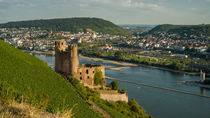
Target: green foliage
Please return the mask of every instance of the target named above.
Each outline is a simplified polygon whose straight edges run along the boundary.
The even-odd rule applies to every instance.
[[[102,19],[96,18],[60,18],[62,19],[57,19],[39,20],[24,21],[16,22],[11,22],[4,24],[0,24],[0,28],[17,28],[24,27],[28,28],[30,27],[34,27],[38,28],[39,27],[43,29],[58,31],[69,31],[73,33],[84,32],[88,31],[95,32],[101,32],[105,34],[114,34],[125,35],[129,35],[131,34],[127,31],[116,25],[111,22]]]
[[[164,25],[159,25],[154,28],[148,32],[151,34],[157,34],[158,32],[162,32],[173,33],[178,34],[182,36],[184,36],[184,34],[188,34],[189,36],[192,35],[199,36],[203,35],[206,36],[210,36],[210,25],[171,25],[168,24]]]
[[[107,59],[111,60],[122,61],[139,64],[142,64],[152,66],[162,67],[167,69],[171,69],[183,71],[192,72],[199,72],[199,68],[193,66],[193,64],[205,65],[209,65],[210,64],[209,61],[199,61],[188,59],[177,58],[169,57],[164,57],[164,60],[163,57],[156,57],[157,60],[154,59],[149,57],[140,57],[128,52],[122,51],[108,51],[108,52],[101,50],[96,49],[95,47],[91,49],[84,48],[82,51],[82,55],[90,57],[95,57]],[[204,72],[210,72],[210,68],[203,68],[201,69],[206,71]],[[207,59],[210,57],[206,56]],[[197,56],[200,54],[196,54]],[[97,46],[99,45],[98,43]],[[201,54],[200,56],[202,56]]]
[[[80,83],[79,80],[75,79],[71,76],[69,76],[68,79],[69,82],[74,86],[78,85]]]
[[[120,101],[117,102],[109,101],[104,100],[100,99],[99,94],[100,93],[95,90],[89,89],[88,87],[84,87],[82,84],[77,82],[78,80],[72,77],[69,77],[68,79],[71,83],[85,99],[95,102],[96,104],[102,108],[109,114],[114,118],[125,118],[129,117],[134,118],[152,118],[152,116],[147,114],[146,113],[143,109],[137,102],[132,100],[130,103],[130,106],[128,103]]]
[[[96,98],[99,98],[99,93],[98,92],[91,89],[82,85],[79,81],[80,80],[78,80],[73,77],[68,77],[68,81],[77,89],[81,97],[82,95],[83,99],[88,100],[95,101]]]
[[[207,52],[210,52],[210,46],[209,44]]]
[[[123,60],[124,60],[125,57],[123,56],[125,56],[123,52],[120,51],[116,51],[114,55],[116,59],[117,58]]]
[[[122,88],[120,91],[120,93],[124,94],[125,93],[127,92],[126,88]]]
[[[203,83],[203,84],[208,85],[210,85],[210,80],[206,79]]]
[[[136,99],[131,99],[128,103],[129,106],[132,111],[142,115],[146,112],[139,106],[139,104],[134,100]]]
[[[96,68],[95,70],[94,81],[94,85],[103,85],[103,81],[104,81],[103,75],[101,71],[102,70],[100,70]]]
[[[15,91],[14,87],[10,86],[9,87],[7,83],[6,85],[4,84],[8,82],[5,82],[5,81],[0,84],[1,91],[0,92],[0,104],[3,105],[10,105],[14,102],[16,101],[19,102],[28,104],[41,110],[41,111],[45,111],[47,108],[49,104],[49,99],[50,101],[49,95],[45,94],[46,95],[38,95],[38,96],[35,100],[33,97],[30,90],[28,88],[28,96],[26,96],[20,95],[18,91]]]
[[[81,118],[82,117],[101,117],[100,115],[92,110],[87,102],[83,99],[80,96],[75,90],[70,83],[53,71],[47,64],[42,61],[11,46],[7,44],[2,41],[0,41],[0,79],[0,83],[7,83],[3,85],[4,89],[6,86],[14,88],[15,92],[12,92],[16,94],[14,96],[17,101],[22,101],[20,96],[24,96],[24,100],[26,100],[33,105],[37,106],[39,108],[43,108],[47,107],[46,111],[54,113],[58,111],[62,111],[64,109],[72,108],[74,104],[78,104],[77,108],[72,111],[75,113],[75,117]]]
[[[119,82],[117,81],[112,81],[110,84],[111,89],[114,90],[119,90]]]
[[[0,88],[1,89],[0,94],[0,104],[4,105],[8,105],[11,104],[14,99],[13,95],[14,93],[14,88],[10,86],[9,88],[8,83],[6,86],[5,83],[1,83]]]

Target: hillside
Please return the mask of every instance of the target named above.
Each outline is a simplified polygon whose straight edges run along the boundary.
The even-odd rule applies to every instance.
[[[38,108],[42,108],[46,105],[46,111],[53,113],[60,112],[67,109],[71,109],[74,106],[73,112],[76,118],[97,118],[102,116],[93,110],[92,110],[89,104],[84,100],[80,96],[72,86],[71,84],[70,84],[59,75],[52,70],[47,64],[42,61],[11,46],[7,44],[0,40],[0,86],[1,90],[0,94],[2,96],[4,88],[9,88],[5,90],[7,94],[12,91],[12,96],[14,96],[16,101],[23,101],[21,100],[27,101],[31,104]],[[37,106],[41,104],[41,106]]]
[[[87,32],[85,31],[92,32],[101,32],[105,34],[116,34],[125,35],[129,35],[129,32],[118,26],[112,23],[112,22],[97,18],[61,18],[59,19],[53,19],[39,20],[21,21],[13,22],[9,22],[4,24],[0,24],[0,28],[13,28],[28,27],[26,28],[33,27],[39,27],[43,29],[45,29],[57,31],[69,31],[74,33],[81,32]]]
[[[199,36],[203,35],[206,36],[210,36],[210,25],[173,25],[165,24],[163,25],[159,25],[154,28],[147,33],[152,34],[157,34],[158,32],[162,32],[173,33],[180,34],[182,37],[184,34],[193,35]]]

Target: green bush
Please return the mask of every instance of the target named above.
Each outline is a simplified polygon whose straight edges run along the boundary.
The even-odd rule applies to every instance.
[[[129,106],[131,111],[135,112],[141,115],[145,114],[145,112],[139,105],[135,100],[136,99],[131,99],[128,103]]]
[[[96,68],[95,70],[94,81],[94,85],[103,85],[103,81],[104,81],[103,75],[101,71],[102,70],[100,70]]]
[[[206,79],[203,83],[206,85],[210,85],[210,80],[208,80]]]
[[[126,88],[122,88],[120,91],[120,93],[124,94],[125,93],[127,92]]]
[[[114,90],[119,90],[119,82],[117,81],[112,81],[110,84],[111,89]]]

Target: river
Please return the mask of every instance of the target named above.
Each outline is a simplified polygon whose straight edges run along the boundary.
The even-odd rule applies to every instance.
[[[121,82],[120,83],[120,88],[126,88],[129,99],[135,98],[138,103],[148,112],[146,113],[152,114],[156,118],[210,118],[210,98],[207,98],[196,96],[180,93],[172,92],[155,88],[153,88]],[[128,80],[134,82],[138,82],[158,86],[170,88],[187,91],[194,93],[200,94],[204,94],[210,96],[210,89],[204,89],[196,86],[184,85],[177,82],[184,81],[195,81],[200,79],[199,76],[193,76],[170,72],[157,69],[153,69],[145,67],[138,66],[136,67],[129,67],[122,70],[113,70],[106,67],[106,76],[123,80]],[[121,66],[106,62],[99,61],[95,61],[87,59],[79,58],[80,64],[84,63],[99,64],[107,66],[117,67],[121,67]],[[51,67],[54,68],[54,56],[35,54],[33,55],[44,61]],[[108,85],[112,80],[107,80]]]

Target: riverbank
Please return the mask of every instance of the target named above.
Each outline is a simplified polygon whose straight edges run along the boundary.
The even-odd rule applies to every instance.
[[[141,66],[146,68],[157,69],[165,71],[169,71],[171,72],[184,74],[189,75],[196,76],[200,76],[200,73],[198,72],[188,72],[176,70],[162,67],[158,67],[146,65],[140,64],[136,64],[125,62],[110,60],[105,59],[101,58],[90,57],[84,56],[80,54],[79,57],[81,58],[88,59],[96,61],[104,61],[114,64],[124,66]],[[210,77],[210,75],[208,74],[205,75],[208,77]]]
[[[54,56],[55,55],[55,51],[33,51],[25,50],[21,50],[24,52],[29,53],[40,54],[49,55],[53,55]]]
[[[200,76],[200,73],[198,72],[189,72],[176,70],[162,67],[158,67],[152,66],[141,64],[137,64],[126,62],[111,60],[109,60],[101,58],[90,57],[84,56],[80,54],[79,55],[80,58],[88,59],[96,61],[104,61],[114,64],[123,66],[125,67],[111,68],[109,69],[118,70],[122,70],[124,69],[133,66],[131,67],[136,66],[141,66],[146,68],[157,69],[165,71],[169,71],[171,72],[184,74],[189,75],[196,76]],[[42,54],[51,55],[55,55],[55,52],[53,51],[41,52],[43,51],[35,51],[21,50],[28,53]],[[206,77],[210,77],[210,74],[207,74],[206,72]]]
[[[114,64],[124,66],[140,66],[137,64],[130,63],[126,62],[116,61],[111,60],[107,60],[100,58],[90,57],[84,56],[80,54],[79,55],[80,58],[88,59],[96,61],[104,61]]]

